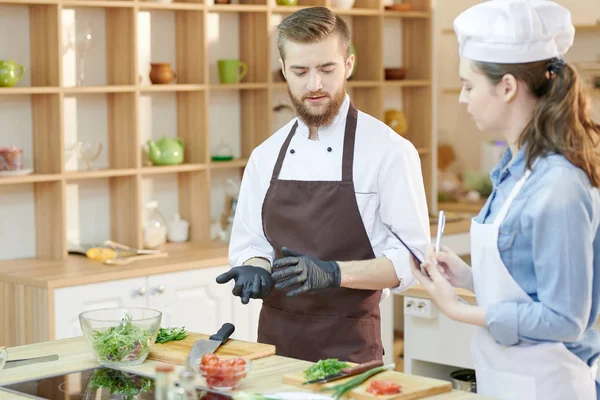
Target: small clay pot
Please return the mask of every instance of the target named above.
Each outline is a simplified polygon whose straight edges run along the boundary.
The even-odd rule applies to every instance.
[[[151,69],[149,75],[150,80],[154,84],[167,84],[172,82],[176,77],[176,72],[172,70],[169,63],[151,63]]]

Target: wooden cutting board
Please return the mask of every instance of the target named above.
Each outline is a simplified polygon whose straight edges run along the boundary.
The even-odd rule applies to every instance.
[[[189,333],[185,340],[178,341],[174,341],[161,344],[155,344],[147,359],[179,365],[184,365],[188,355],[192,348],[194,343],[198,340],[208,339],[210,335],[195,333]],[[230,339],[217,349],[215,353],[222,356],[233,356],[244,357],[252,360],[274,355],[276,351],[275,345],[271,345]]]
[[[405,374],[400,372],[387,370],[368,379],[362,384],[353,390],[349,392],[349,397],[354,400],[410,400],[419,399],[437,394],[448,392],[452,391],[452,386],[451,382],[419,376]],[[303,371],[295,373],[283,375],[283,383],[298,386],[318,392],[325,387],[329,387],[344,383],[353,378],[353,377],[346,378],[323,384],[302,385],[305,379]],[[373,380],[381,380],[394,382],[402,386],[401,392],[393,395],[374,395],[366,391]],[[328,394],[332,394],[331,390],[323,393]]]

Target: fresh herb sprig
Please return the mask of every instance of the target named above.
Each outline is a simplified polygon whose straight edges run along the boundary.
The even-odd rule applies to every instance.
[[[320,360],[318,362],[310,366],[304,373],[306,381],[325,378],[326,376],[333,375],[339,373],[343,369],[349,367],[349,364],[345,362],[342,362],[335,358],[330,358],[326,359]]]
[[[335,400],[339,399],[345,394],[354,389],[371,377],[375,375],[388,369],[393,369],[396,365],[393,363],[374,368],[364,372],[363,373],[344,383],[321,389],[321,391],[333,391],[333,395]]]
[[[164,328],[160,327],[156,340],[156,343],[166,343],[171,341],[175,341],[184,340],[187,336],[187,332],[185,327],[176,327]]]

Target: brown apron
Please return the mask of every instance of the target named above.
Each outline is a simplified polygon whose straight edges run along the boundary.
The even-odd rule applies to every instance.
[[[281,246],[324,260],[343,261],[371,259],[375,257],[357,205],[353,179],[353,164],[356,126],[358,110],[350,103],[345,128],[341,181],[303,181],[278,179],[291,140],[295,133],[298,123],[294,124],[280,151],[263,205],[262,212],[263,227],[266,238],[275,250],[277,259],[282,257]],[[264,300],[259,320],[258,342],[276,345],[278,355],[315,362],[320,359],[331,358],[360,363],[382,358],[383,350],[381,341],[379,304],[382,291],[334,288],[306,293],[291,297],[286,296],[286,292],[299,286],[295,285],[287,290],[274,289]]]

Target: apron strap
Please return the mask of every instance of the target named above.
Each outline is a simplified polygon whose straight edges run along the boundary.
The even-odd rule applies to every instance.
[[[516,183],[503,206],[497,216],[493,223],[498,226],[502,223],[507,214],[510,207],[512,203],[529,177],[538,160],[536,159],[532,165],[531,168],[526,170],[520,180]]]
[[[275,166],[273,170],[272,177],[273,180],[277,180],[280,173],[285,156],[290,143],[294,135],[298,125],[298,121],[296,120],[289,133],[280,150]]]
[[[355,137],[357,122],[358,111],[351,102],[350,102],[346,120],[344,140],[343,150],[342,171],[342,181],[353,181],[353,164],[355,145]]]

